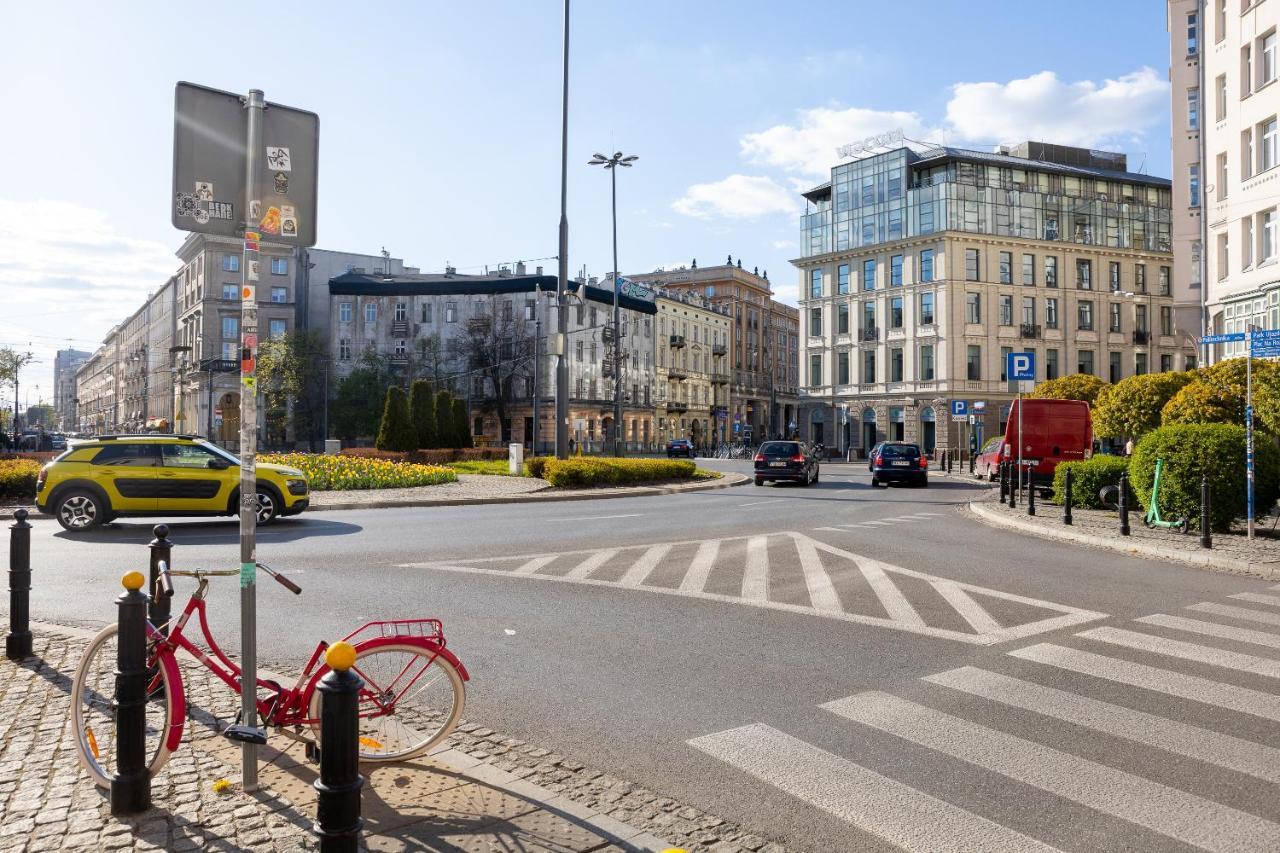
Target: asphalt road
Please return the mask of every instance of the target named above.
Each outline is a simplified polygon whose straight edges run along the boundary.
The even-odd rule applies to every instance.
[[[263,530],[258,555],[305,587],[299,599],[263,578],[259,592],[261,658],[279,666],[301,666],[319,639],[336,639],[368,619],[431,615],[443,618],[450,643],[470,670],[468,717],[739,823],[768,838],[810,851],[1035,849],[1280,850],[1280,594],[1263,582],[996,531],[969,517],[962,507],[982,486],[935,476],[928,489],[873,489],[860,466],[830,465],[813,488],[748,486],[684,495],[560,503],[310,513]],[[84,624],[109,620],[122,571],[145,567],[152,518],[71,537],[47,519],[35,523],[32,611],[38,619]],[[233,566],[238,556],[235,523],[171,520],[175,567]],[[214,632],[231,650],[237,648],[237,587],[217,582],[210,602]],[[745,471],[747,462],[707,463]]]

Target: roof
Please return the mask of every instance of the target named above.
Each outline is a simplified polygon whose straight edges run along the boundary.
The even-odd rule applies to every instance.
[[[469,275],[453,273],[411,274],[373,274],[347,273],[329,280],[331,295],[382,296],[397,296],[492,295],[506,293],[532,293],[537,289],[554,292],[558,282],[557,277],[546,275]],[[655,315],[657,310],[654,303],[622,294],[618,302],[622,308]],[[582,285],[582,291],[588,300],[612,306],[613,290],[591,285]]]

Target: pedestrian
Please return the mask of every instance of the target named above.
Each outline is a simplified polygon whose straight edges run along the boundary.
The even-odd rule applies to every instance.
[[[1124,446],[1124,453],[1126,457],[1132,456],[1134,449],[1134,443],[1131,437],[1127,439],[1127,440]]]
[[[53,448],[52,443],[52,438],[42,427],[40,431],[38,442],[38,450],[41,452],[51,452]]]

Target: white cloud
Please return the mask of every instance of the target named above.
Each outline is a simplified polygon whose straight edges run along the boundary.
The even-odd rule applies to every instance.
[[[801,209],[796,195],[769,177],[734,174],[716,182],[691,185],[681,198],[671,205],[679,213],[698,218],[717,216],[738,219],[751,219],[770,214],[794,214]]]
[[[775,240],[771,242],[774,249],[780,249],[797,248],[798,246],[796,242],[792,240]]]
[[[1028,140],[1095,147],[1103,143],[1133,140],[1147,128],[1161,120],[1168,108],[1168,83],[1149,66],[1117,78],[1104,80],[1101,85],[1092,81],[1064,82],[1051,70],[1007,82],[956,83],[947,106],[947,122],[963,138],[1013,142]]]
[[[872,135],[899,128],[909,137],[924,138],[934,133],[915,112],[883,111],[859,108],[837,109],[824,107],[800,111],[800,121],[795,125],[779,124],[757,133],[746,134],[740,141],[741,155],[749,162],[779,167],[787,171],[811,175],[826,176],[837,161],[836,147]]]

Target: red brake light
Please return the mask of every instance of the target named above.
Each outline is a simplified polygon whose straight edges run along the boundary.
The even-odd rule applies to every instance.
[[[790,461],[797,462],[805,462],[805,457],[801,454],[797,454],[791,457]]]
[[[757,462],[761,462],[765,461],[764,455],[759,453],[754,456],[753,461]]]
[[[875,459],[874,464],[877,466],[883,466],[883,457],[879,454]]]
[[[919,461],[919,467],[927,469],[929,464],[927,457],[921,456],[918,461]]]

